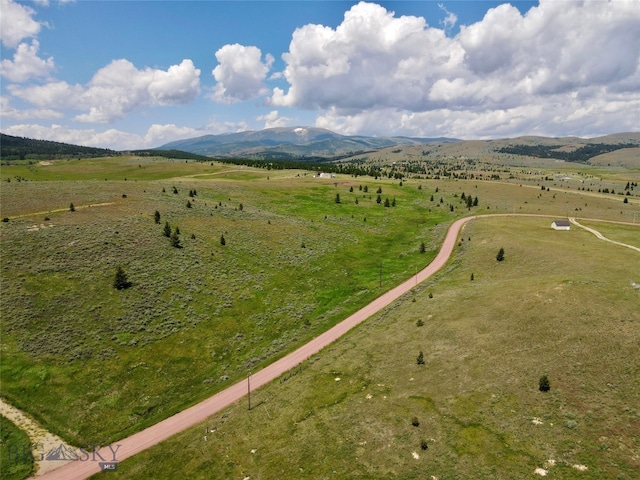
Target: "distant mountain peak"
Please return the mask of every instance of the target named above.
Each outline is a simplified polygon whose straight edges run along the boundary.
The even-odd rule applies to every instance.
[[[402,137],[388,137],[350,136],[342,135],[323,128],[303,126],[277,127],[256,131],[248,131],[225,134],[203,136],[169,143],[157,148],[164,150],[175,149],[208,156],[254,158],[261,159],[276,159],[333,158],[374,151],[397,145],[410,145],[426,143],[433,141],[451,141],[451,139],[433,139]]]

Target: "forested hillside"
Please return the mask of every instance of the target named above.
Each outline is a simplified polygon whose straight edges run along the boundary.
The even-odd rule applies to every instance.
[[[19,137],[12,136],[4,134],[0,134],[0,155],[3,163],[7,163],[18,160],[68,158],[83,158],[120,155],[115,151],[107,149],[80,146],[57,142]]]

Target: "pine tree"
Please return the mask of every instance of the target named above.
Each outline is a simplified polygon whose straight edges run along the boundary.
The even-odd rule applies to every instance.
[[[539,383],[539,390],[543,392],[546,392],[550,390],[550,383],[548,378],[547,375],[544,375],[540,378]]]
[[[221,235],[220,242],[221,246],[225,246],[226,244],[226,239],[225,241],[224,235]]]
[[[335,203],[337,204],[341,203],[340,198],[339,192],[338,194],[337,192],[335,199]]]
[[[376,203],[380,204],[382,201],[381,197],[379,194],[376,199]]]
[[[165,224],[163,232],[164,236],[169,237],[167,238],[171,237],[171,228],[168,222],[165,222]]]
[[[113,284],[114,288],[120,290],[129,288],[131,286],[131,282],[129,282],[126,274],[120,265],[118,266],[116,272]]]
[[[71,203],[69,209],[71,212],[75,212],[75,208],[73,203]]]
[[[419,250],[419,253],[424,254],[426,251],[426,246],[424,242],[421,242]]]
[[[417,365],[424,365],[425,363],[424,356],[422,351],[420,351],[418,356],[417,359]]]
[[[192,208],[192,205],[190,201],[188,200],[186,204],[187,209],[188,208]]]
[[[178,233],[174,232],[171,236],[170,238],[171,240],[171,245],[176,248],[182,248],[182,246],[180,242],[180,238]]]
[[[504,260],[504,257],[505,253],[504,248],[500,248],[500,249],[496,257],[496,260],[500,262]]]
[[[384,207],[390,207],[390,202],[388,198],[386,198],[384,203]]]
[[[161,215],[160,215],[159,211],[156,210],[154,214],[154,219],[156,224],[159,224],[160,222]]]

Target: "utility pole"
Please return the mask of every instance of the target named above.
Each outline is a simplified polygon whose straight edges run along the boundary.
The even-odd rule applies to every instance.
[[[248,410],[251,410],[251,397],[250,380],[251,372],[249,372],[247,377],[248,393]]]

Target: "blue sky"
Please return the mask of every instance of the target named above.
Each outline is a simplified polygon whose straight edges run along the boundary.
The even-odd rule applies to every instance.
[[[283,126],[319,126],[345,134],[478,138],[514,137],[520,135],[589,136],[640,130],[640,0],[602,1],[545,0],[541,2],[457,1],[358,2],[350,1],[113,1],[0,0],[1,76],[0,128],[2,133],[119,149],[154,147],[173,140],[209,134]]]

